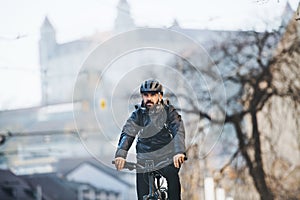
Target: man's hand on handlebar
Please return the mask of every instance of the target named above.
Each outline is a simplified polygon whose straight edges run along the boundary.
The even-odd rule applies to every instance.
[[[180,168],[181,164],[183,163],[185,159],[185,155],[183,154],[176,154],[173,158],[173,162],[175,167],[178,168]]]
[[[117,157],[116,159],[115,157],[115,166],[118,171],[119,169],[119,171],[123,169],[126,161],[125,159],[121,157]]]
[[[180,168],[181,164],[187,159],[185,155],[180,153],[181,154],[176,154],[173,158],[173,163],[176,168]],[[120,170],[124,169],[126,163],[126,159],[125,159],[122,157],[116,157],[113,163],[115,164],[116,169],[120,171]],[[131,167],[129,168],[128,169],[132,168]],[[130,169],[132,170],[134,168]]]

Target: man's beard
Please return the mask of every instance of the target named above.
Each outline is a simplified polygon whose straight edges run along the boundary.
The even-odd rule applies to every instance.
[[[145,103],[146,107],[148,107],[149,108],[153,106],[154,104],[155,103],[150,100],[149,100]]]

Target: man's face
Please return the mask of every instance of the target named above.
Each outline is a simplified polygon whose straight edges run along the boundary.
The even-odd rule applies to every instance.
[[[145,104],[147,108],[151,108],[152,107],[160,101],[162,97],[162,95],[158,93],[146,92],[144,93],[142,93],[142,97]]]

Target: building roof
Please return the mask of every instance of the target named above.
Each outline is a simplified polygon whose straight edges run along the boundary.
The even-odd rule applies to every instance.
[[[59,171],[63,172],[64,170],[64,176],[66,177],[71,173],[79,168],[84,165],[89,165],[106,174],[112,178],[129,187],[132,187],[133,185],[126,181],[121,178],[122,175],[127,172],[121,172],[111,167],[107,166],[99,161],[92,159],[80,158],[82,159],[64,159],[57,163],[58,166],[64,167],[69,166],[69,167],[74,166],[67,171],[65,170],[67,169],[57,168],[58,173]]]
[[[80,183],[66,180],[65,178],[59,176],[55,173],[41,174],[18,176],[8,170],[0,170],[0,198],[4,200],[13,200],[17,199],[28,200],[36,200],[37,188],[40,187],[41,189],[41,195],[43,200],[59,200],[64,199],[69,200],[78,198],[78,189],[83,185],[95,191],[100,192],[111,193],[117,195],[119,194],[114,191],[110,191],[95,187],[86,183]]]
[[[53,26],[48,17],[49,16],[46,16],[43,22],[42,27],[45,28],[50,28],[54,30]]]
[[[8,170],[0,170],[0,195],[1,199],[10,200],[20,199],[29,200],[33,200],[35,199],[33,191],[31,187],[28,183],[27,181],[22,178],[17,176],[10,171]]]
[[[34,175],[30,175],[22,176],[31,186],[32,188],[36,188],[40,186],[42,190],[42,198],[46,200],[51,200],[58,199],[56,200],[63,199],[77,199],[77,194],[75,190],[71,190],[69,185],[68,185],[66,180],[60,178],[55,174],[36,174]]]

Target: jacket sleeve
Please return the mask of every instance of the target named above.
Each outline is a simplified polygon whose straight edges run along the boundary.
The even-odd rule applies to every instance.
[[[115,154],[115,157],[121,157],[126,158],[129,150],[136,136],[140,130],[141,129],[139,125],[138,124],[138,116],[136,111],[134,112],[133,112],[129,119],[128,119],[123,127],[119,140],[117,150]]]
[[[174,107],[170,105],[169,108],[169,117],[170,121],[169,124],[169,128],[171,131],[173,136],[174,144],[174,155],[181,153],[185,154],[186,149],[185,144],[185,130],[183,122],[180,115],[178,113]]]

